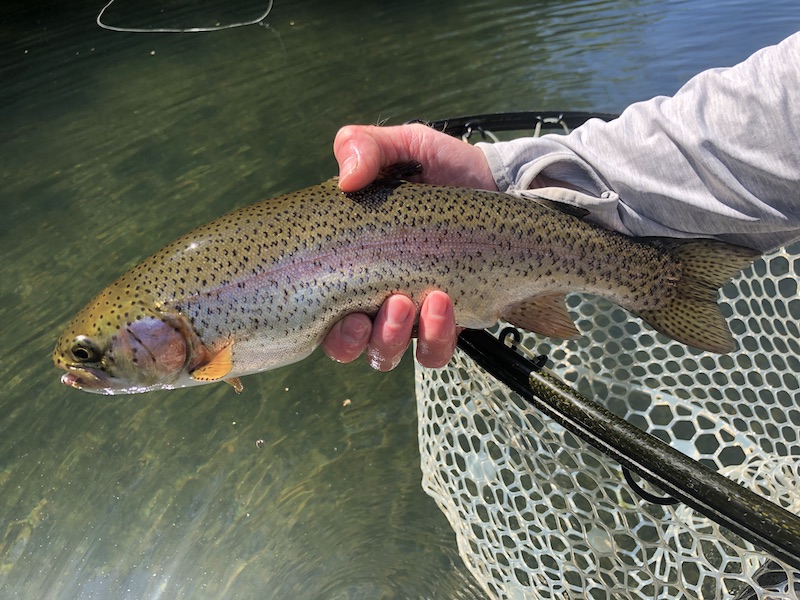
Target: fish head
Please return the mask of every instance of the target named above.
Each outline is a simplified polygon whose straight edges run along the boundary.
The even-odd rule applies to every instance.
[[[182,317],[159,310],[151,303],[139,298],[128,299],[107,290],[82,309],[69,324],[56,345],[53,356],[56,366],[67,371],[60,380],[66,385],[89,392],[109,395],[134,393],[172,387],[186,370],[192,346]]]

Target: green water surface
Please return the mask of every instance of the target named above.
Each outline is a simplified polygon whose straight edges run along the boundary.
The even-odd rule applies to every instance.
[[[449,524],[420,487],[411,357],[391,374],[373,373],[363,362],[341,367],[317,353],[299,365],[245,378],[241,396],[224,384],[110,399],[63,387],[49,357],[60,330],[83,303],[126,269],[187,230],[233,208],[315,183],[336,174],[330,143],[340,125],[515,110],[590,110],[619,112],[630,102],[671,91],[702,68],[733,64],[761,46],[774,43],[800,27],[800,13],[794,0],[759,3],[633,0],[409,2],[338,2],[277,0],[265,24],[202,34],[143,34],[110,32],[94,24],[102,2],[13,1],[0,8],[0,405],[0,598],[105,598],[480,599],[483,593],[463,568]],[[115,2],[104,18],[117,26],[202,26],[246,20],[264,9],[259,2]]]

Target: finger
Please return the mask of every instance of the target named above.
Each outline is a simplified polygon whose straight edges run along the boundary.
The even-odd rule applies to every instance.
[[[367,355],[370,365],[378,371],[390,371],[398,365],[409,343],[414,322],[416,309],[412,300],[405,296],[397,294],[390,297],[384,302],[377,315],[373,324],[372,335],[367,350]]]
[[[451,360],[457,341],[457,330],[453,305],[448,295],[440,291],[433,291],[424,300],[420,314],[416,358],[424,366],[430,368],[442,368]]]
[[[338,362],[347,363],[353,361],[363,352],[367,345],[372,331],[372,323],[369,317],[364,314],[357,313],[348,315],[336,323],[328,333],[321,344],[322,350],[330,357]]]
[[[375,180],[383,168],[402,162],[415,161],[423,164],[423,180],[435,183],[435,174],[439,169],[440,155],[449,156],[445,149],[453,145],[470,147],[465,143],[421,124],[411,124],[400,126],[387,127],[371,126],[345,126],[338,132],[334,142],[334,153],[340,166],[339,187],[345,191],[355,191],[364,187]]]
[[[362,126],[349,125],[340,129],[334,141],[334,153],[340,166],[339,187],[345,191],[355,191],[361,189],[376,179],[382,168],[401,162],[416,161],[423,165],[422,180],[428,183],[443,185],[457,185],[482,189],[497,190],[496,185],[484,154],[475,146],[421,124],[412,124],[392,127]]]
[[[348,126],[339,130],[334,141],[334,153],[340,166],[339,185],[343,191],[350,192],[360,190],[376,179],[381,169],[384,165],[384,153],[379,142],[366,127]]]

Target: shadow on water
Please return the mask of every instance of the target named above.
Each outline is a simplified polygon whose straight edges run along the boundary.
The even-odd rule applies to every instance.
[[[0,367],[0,591],[3,598],[481,598],[483,594],[464,571],[448,525],[432,501],[421,491],[410,358],[392,375],[373,374],[363,363],[342,367],[317,354],[298,366],[246,378],[242,396],[221,385],[108,400],[61,387],[49,356],[61,327],[87,299],[128,267],[188,229],[232,208],[323,180],[336,172],[329,144],[341,124],[521,109],[619,110],[633,100],[671,91],[700,68],[740,60],[759,45],[775,42],[792,30],[793,2],[783,2],[756,24],[747,6],[721,3],[718,23],[703,2],[519,2],[402,2],[277,2],[263,26],[192,35],[151,35],[108,32],[95,25],[98,3],[5,3],[0,20],[0,172],[2,176],[0,234],[0,315],[3,356]],[[147,12],[185,10],[185,2],[140,5],[139,22],[147,22]],[[748,49],[725,32],[749,29]],[[698,12],[707,44],[694,44]],[[253,13],[252,2],[226,5],[234,12]],[[184,15],[208,18],[200,3]]]

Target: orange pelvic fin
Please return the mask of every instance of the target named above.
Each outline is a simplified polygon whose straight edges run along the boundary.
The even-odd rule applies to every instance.
[[[191,372],[190,377],[197,381],[214,381],[223,380],[233,367],[233,342],[231,341],[225,346],[197,368]],[[236,388],[236,384],[231,383]],[[231,381],[236,380],[233,377]]]

